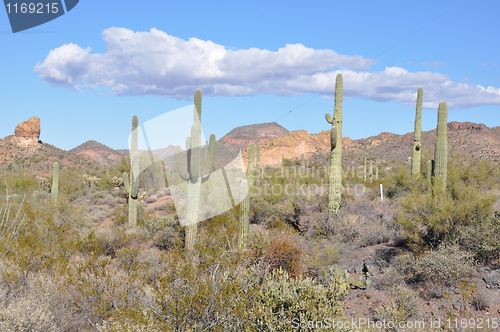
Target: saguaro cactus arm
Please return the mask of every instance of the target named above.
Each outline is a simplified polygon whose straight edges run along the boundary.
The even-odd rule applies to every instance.
[[[334,120],[330,114],[331,113],[326,113],[325,116],[327,122],[333,125],[334,124]]]

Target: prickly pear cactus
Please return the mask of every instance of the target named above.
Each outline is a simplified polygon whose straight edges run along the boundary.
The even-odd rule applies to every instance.
[[[338,74],[336,78],[335,95],[335,102],[333,118],[329,113],[326,113],[325,117],[328,123],[332,124],[331,133],[331,145],[329,163],[329,203],[328,207],[330,220],[331,222],[337,213],[340,207],[342,186],[342,172],[341,168],[342,154],[342,106],[343,84],[343,79],[341,74]]]
[[[421,122],[422,112],[422,107],[423,89],[419,87],[417,95],[416,112],[414,130],[414,141],[412,153],[412,161],[411,165],[412,175],[415,177],[419,176],[420,172],[421,156],[421,134],[422,126]]]

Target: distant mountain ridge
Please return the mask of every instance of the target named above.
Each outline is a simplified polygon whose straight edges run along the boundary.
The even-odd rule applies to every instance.
[[[325,164],[330,147],[329,129],[316,134],[311,134],[304,130],[289,131],[275,122],[242,126],[235,128],[219,140],[218,164],[223,165],[234,159],[241,150],[246,158],[249,144],[261,142],[261,165],[276,166],[281,164],[282,156],[288,159],[299,159],[303,153],[305,158]],[[39,130],[35,125],[31,139],[20,135],[10,135],[0,140],[0,161],[4,163],[21,162],[37,160],[55,161],[56,156],[60,163],[69,165],[93,163],[105,168],[116,164],[124,157],[128,157],[128,150],[115,150],[92,139],[68,151],[61,150],[38,140]],[[383,132],[378,135],[356,140],[343,137],[343,163],[346,165],[363,163],[365,154],[367,159],[377,161],[409,161],[414,137],[412,132],[402,135]],[[500,162],[500,126],[491,128],[483,124],[468,122],[448,122],[449,149],[451,153],[458,152],[479,158],[488,159]],[[436,136],[436,129],[422,133],[423,154],[432,158]],[[170,156],[173,152],[173,145],[156,152],[163,156]]]

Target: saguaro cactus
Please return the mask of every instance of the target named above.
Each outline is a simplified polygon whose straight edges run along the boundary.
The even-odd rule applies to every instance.
[[[343,84],[343,79],[341,74],[338,74],[336,78],[335,95],[335,102],[333,118],[329,113],[324,114],[328,123],[332,124],[331,133],[331,146],[329,164],[329,217],[332,221],[334,216],[337,213],[340,206],[342,186],[342,172],[341,168],[342,150],[342,106]]]
[[[367,179],[367,156],[365,151],[364,160],[364,166],[363,179],[365,183]]]
[[[130,177],[125,171],[123,175],[124,191],[128,194],[129,216],[129,225],[134,226],[137,221],[137,214],[138,186],[139,164],[138,141],[138,117],[133,115],[132,120],[132,127],[131,148],[130,152],[131,158],[131,168]]]
[[[426,174],[428,186],[428,192],[431,193],[432,193],[432,177],[434,162],[433,160],[428,160],[427,165],[427,176]]]
[[[373,181],[374,174],[373,173],[373,160],[370,160],[369,168],[369,172],[368,174],[369,178],[369,182],[372,183]]]
[[[207,181],[215,165],[217,143],[214,133],[210,137],[210,142],[207,148],[205,160],[202,166],[201,161],[201,110],[202,94],[201,90],[197,89],[194,95],[194,118],[191,130],[191,136],[186,138],[187,163],[187,167],[181,158],[181,150],[179,146],[176,146],[176,153],[175,153],[177,170],[182,179],[187,182],[187,216],[185,245],[188,250],[193,250],[196,239],[200,203],[201,183]]]
[[[446,101],[441,101],[439,105],[438,112],[437,134],[435,150],[434,167],[434,175],[436,178],[435,182],[441,182],[443,185],[443,189],[446,189],[447,173],[448,149],[447,130],[447,125],[448,109]]]
[[[58,162],[54,162],[53,167],[53,177],[51,191],[51,199],[54,204],[57,204],[58,196],[58,184],[59,170],[59,166]]]
[[[412,160],[411,167],[412,174],[415,178],[420,174],[421,156],[421,136],[422,126],[421,122],[422,112],[422,107],[423,89],[419,88],[417,93],[416,112],[414,130],[414,141],[412,153]]]
[[[259,141],[256,146],[256,165],[255,167],[258,175],[259,175],[260,178],[262,174],[261,157],[261,145]]]
[[[255,173],[255,169],[254,164],[256,163],[254,149],[254,145],[250,143],[249,148],[249,153],[247,171],[247,179],[243,179],[240,183],[240,202],[240,227],[239,248],[245,248],[247,244],[247,240],[249,228],[249,221],[250,199],[250,192],[252,188]],[[243,196],[244,193],[248,193],[244,197]],[[257,144],[257,153],[259,150]],[[257,154],[257,161],[258,159],[258,152]]]

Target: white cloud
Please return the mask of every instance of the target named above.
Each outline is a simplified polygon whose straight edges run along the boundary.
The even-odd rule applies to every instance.
[[[291,95],[309,93],[327,94],[333,90],[336,74],[340,72],[344,75],[344,95],[374,100],[414,104],[418,87],[424,87],[424,104],[428,107],[437,107],[440,100],[447,100],[450,107],[465,108],[483,105],[500,105],[500,92],[498,88],[451,82],[448,76],[434,72],[410,72],[400,67],[389,67],[381,72],[367,72],[367,65],[373,61],[358,55],[341,55],[332,50],[316,50],[300,44],[289,44],[275,51],[253,48],[242,50],[233,50],[213,42],[192,38],[186,41],[153,28],[148,32],[136,32],[123,28],[112,27],[102,32],[106,47],[105,54],[92,54],[90,47],[84,49],[74,44],[63,45],[49,52],[45,60],[34,67],[41,79],[53,85],[74,89],[108,87],[117,95],[148,95],[190,99],[194,90],[200,87],[206,96],[242,96],[264,94]]]

